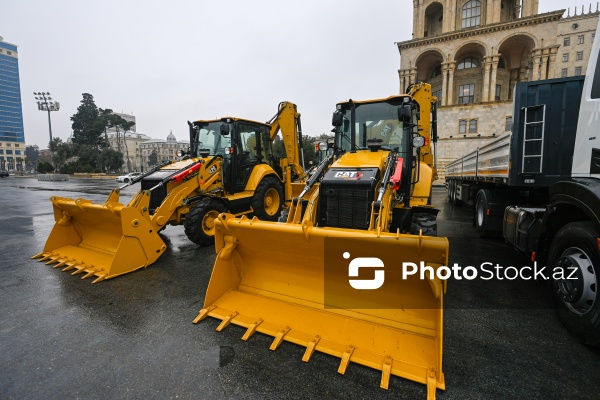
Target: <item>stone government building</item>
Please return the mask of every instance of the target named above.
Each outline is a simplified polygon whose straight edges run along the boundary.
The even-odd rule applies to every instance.
[[[408,85],[417,81],[430,82],[434,94],[438,99],[438,124],[439,140],[436,147],[439,175],[443,178],[445,165],[462,155],[478,148],[512,129],[512,101],[515,84],[519,82],[564,77],[585,74],[599,15],[598,5],[538,14],[539,0],[413,0],[413,39],[397,43],[401,57],[399,73],[400,93],[404,93]]]

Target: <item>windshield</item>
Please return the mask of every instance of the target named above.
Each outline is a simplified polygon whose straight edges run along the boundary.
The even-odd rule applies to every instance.
[[[196,154],[193,156],[199,157],[199,150],[209,150],[211,155],[216,155],[218,154],[224,156],[225,154],[224,148],[231,147],[231,135],[223,136],[220,133],[220,128],[223,122],[219,121],[207,123],[198,123],[194,124],[195,136],[193,140],[193,144],[196,150]]]
[[[401,99],[394,99],[394,102],[385,102],[361,104],[357,104],[355,111],[355,125],[356,145],[357,149],[367,149],[367,141],[370,139],[382,139],[382,149],[389,150],[396,148],[402,149],[405,135],[409,135],[410,132],[404,133],[404,123],[398,119],[398,106],[401,105]],[[343,114],[343,122],[340,128],[340,137],[336,139],[339,147],[346,151],[351,151],[351,130],[352,110],[350,104],[344,103],[341,110]]]

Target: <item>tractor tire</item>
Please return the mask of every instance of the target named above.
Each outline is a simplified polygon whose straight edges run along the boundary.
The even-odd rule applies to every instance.
[[[264,221],[278,221],[283,205],[284,194],[281,184],[278,179],[273,176],[267,176],[260,182],[255,191],[251,203],[252,208],[256,217]]]
[[[200,246],[214,245],[215,225],[214,221],[220,213],[228,211],[224,204],[217,200],[206,197],[192,207],[186,216],[184,223],[184,231],[189,240]]]
[[[411,224],[410,233],[414,235],[419,235],[420,230],[423,236],[437,236],[437,224],[436,215],[429,213],[423,213],[417,212],[412,215],[412,219]]]
[[[600,231],[592,222],[574,222],[566,225],[560,229],[553,240],[548,256],[549,273],[551,274],[551,293],[557,305],[558,317],[568,330],[587,345],[600,345],[600,298],[598,294],[600,282],[598,278],[600,271],[600,253],[597,239],[600,235]],[[557,272],[562,276],[556,276]],[[559,271],[564,271],[561,275]]]

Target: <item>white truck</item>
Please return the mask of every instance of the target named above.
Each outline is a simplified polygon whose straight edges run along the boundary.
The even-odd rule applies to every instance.
[[[557,304],[559,317],[569,330],[587,344],[600,344],[600,240],[600,49],[599,24],[592,50],[586,76],[518,83],[515,91],[513,131],[449,164],[446,169],[446,182],[450,204],[470,203],[474,205],[474,225],[482,236],[503,235],[507,242],[530,256],[531,260],[547,266],[549,271],[564,271],[550,277],[550,289]]]

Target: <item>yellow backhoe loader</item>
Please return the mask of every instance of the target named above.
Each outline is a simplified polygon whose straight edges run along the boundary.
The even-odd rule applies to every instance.
[[[246,328],[243,340],[258,332],[275,337],[270,348],[274,351],[284,340],[306,347],[303,360],[308,362],[315,350],[341,358],[338,372],[343,374],[352,362],[381,370],[381,387],[387,389],[392,374],[426,384],[429,398],[434,398],[436,390],[446,388],[442,366],[443,308],[446,280],[438,278],[439,267],[447,265],[448,240],[436,236],[436,211],[430,204],[432,182],[435,176],[434,158],[430,147],[436,142],[435,101],[429,84],[418,83],[410,87],[408,94],[376,100],[343,102],[338,104],[333,119],[335,138],[332,144],[334,154],[324,159],[307,182],[304,189],[292,202],[286,223],[277,223],[223,213],[215,220],[217,257],[202,308],[193,323],[197,323],[208,316],[221,320],[217,332],[232,324]],[[425,267],[426,273],[422,279],[416,272],[417,267]]]
[[[113,190],[104,204],[95,204],[88,200],[51,196],[56,222],[42,252],[33,257],[66,271],[73,270],[73,274],[84,273],[82,278],[95,277],[94,283],[143,268],[155,262],[166,249],[166,245],[157,233],[168,225],[183,225],[189,239],[200,246],[214,243],[214,220],[222,211],[237,215],[251,215],[263,220],[276,221],[285,202],[291,200],[294,192],[298,193],[304,185],[300,183],[305,177],[299,154],[301,140],[300,116],[295,105],[288,102],[281,102],[276,115],[267,123],[229,117],[216,120],[190,122],[190,151],[179,161],[164,164],[134,179],[126,185]],[[126,205],[119,202],[120,189],[141,181],[141,191]],[[287,156],[278,160],[273,154],[272,143],[280,131]]]

